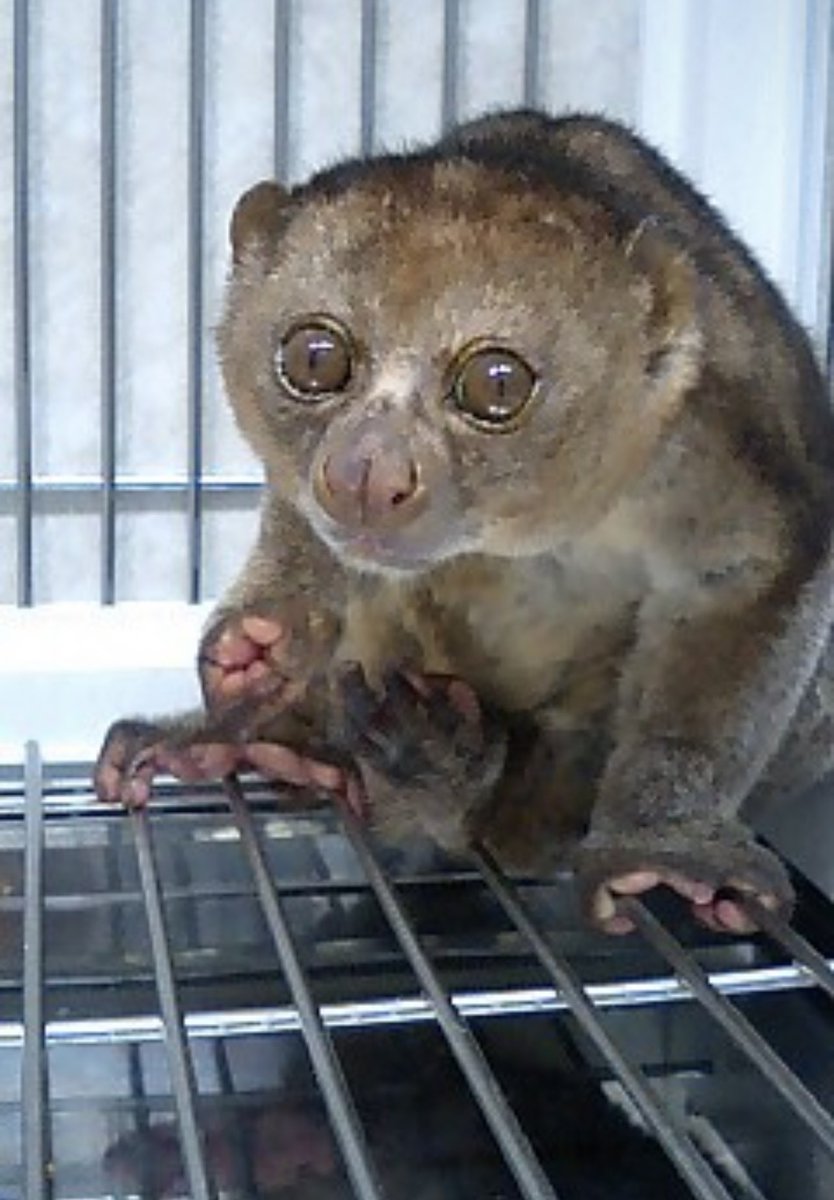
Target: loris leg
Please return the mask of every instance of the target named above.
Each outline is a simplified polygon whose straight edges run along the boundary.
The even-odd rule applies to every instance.
[[[379,831],[397,838],[412,832],[426,833],[447,850],[461,850],[471,842],[473,824],[492,791],[504,765],[506,738],[498,722],[483,710],[471,688],[459,680],[433,675],[421,675],[392,670],[385,677],[380,692],[370,687],[360,666],[350,666],[342,675],[343,738],[359,765],[372,819]]]

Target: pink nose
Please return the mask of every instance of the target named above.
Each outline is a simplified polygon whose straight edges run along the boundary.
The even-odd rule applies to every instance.
[[[377,426],[356,431],[341,444],[333,447],[321,464],[317,482],[318,500],[338,522],[351,526],[378,529],[408,523],[422,508],[423,491],[419,467],[411,453],[410,448],[401,435]]]

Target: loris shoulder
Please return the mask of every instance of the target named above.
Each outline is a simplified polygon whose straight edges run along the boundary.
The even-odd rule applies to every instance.
[[[288,743],[307,760],[329,750],[363,794],[376,826],[391,837],[417,827],[452,849],[483,843],[504,863],[538,869],[570,856],[594,920],[614,932],[631,927],[617,908],[619,895],[666,883],[687,896],[700,919],[718,928],[743,928],[749,920],[728,885],[778,907],[791,898],[785,871],[736,818],[741,805],[777,765],[781,778],[804,782],[812,739],[815,774],[827,765],[812,732],[828,718],[809,685],[824,662],[831,624],[832,418],[808,340],[763,272],[703,198],[663,159],[625,128],[593,116],[555,119],[523,111],[470,122],[427,150],[341,164],[291,191],[264,182],[242,197],[232,221],[233,265],[218,343],[225,382],[239,426],[265,465],[266,489],[261,534],[241,577],[219,608],[201,645],[211,728],[232,692],[251,699],[238,743]],[[121,795],[136,743],[118,738],[104,746],[102,794]],[[269,704],[257,700],[265,679],[273,681]]]

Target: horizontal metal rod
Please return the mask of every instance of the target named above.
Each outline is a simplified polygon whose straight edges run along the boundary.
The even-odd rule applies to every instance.
[[[356,1194],[362,1200],[381,1200],[383,1191],[372,1161],[366,1139],[338,1058],[315,1002],[291,933],[288,921],[271,875],[240,785],[236,779],[230,779],[227,784],[229,803],[240,833],[243,848],[282,970],[297,1010],[302,1031],[319,1085]]]
[[[744,902],[744,906],[758,926],[811,974],[813,982],[834,999],[834,966],[821,954],[794,930],[788,923],[754,899],[748,897]]]
[[[732,1200],[728,1192],[683,1128],[672,1118],[654,1093],[642,1072],[625,1057],[600,1020],[589,994],[569,964],[558,954],[530,916],[526,906],[485,851],[480,851],[476,858],[488,885],[511,920],[527,939],[549,977],[563,995],[574,1017],[621,1083],[675,1166],[698,1200]]]
[[[570,1011],[563,994],[551,987],[530,987],[450,993],[450,1002],[461,1017],[486,1019]],[[354,1028],[409,1024],[434,1020],[432,1005],[422,997],[384,997],[323,1005],[319,1008],[324,1024],[330,1028]],[[215,1012],[185,1015],[185,1026],[190,1038],[232,1037],[275,1032],[298,1032],[300,1025],[296,1011],[291,1005]],[[45,1026],[48,1045],[140,1042],[159,1042],[163,1030],[158,1018],[126,1019],[114,1017],[51,1021]],[[675,977],[659,977],[607,984],[590,984],[584,990],[596,1009],[619,1009],[692,1002],[691,990]],[[710,975],[710,983],[725,995],[760,995],[799,990],[813,986],[806,973],[792,966],[777,969],[736,971]],[[20,1047],[24,1041],[21,1022],[0,1022],[0,1049]],[[103,981],[108,987],[112,980]]]
[[[32,476],[31,485],[32,493],[70,495],[100,495],[103,481],[97,476],[52,475],[54,476]],[[112,480],[116,491],[127,494],[159,491],[177,493],[187,493],[192,482],[185,476],[116,476]],[[241,491],[256,493],[262,490],[262,484],[260,480],[243,476],[210,475],[200,477],[200,485],[206,492],[229,491]],[[0,496],[12,495],[18,487],[18,481],[3,477],[0,481]]]
[[[624,911],[632,918],[643,936],[669,964],[737,1046],[782,1095],[800,1119],[806,1123],[830,1153],[834,1155],[834,1119],[777,1054],[746,1017],[712,986],[706,974],[700,966],[639,900],[631,897],[623,902]]]
[[[183,1021],[178,1001],[157,869],[154,857],[147,808],[131,810],[130,815],[135,841],[140,879],[145,897],[148,925],[170,1073],[180,1132],[183,1163],[193,1200],[214,1200],[216,1194],[209,1181],[197,1113],[197,1092],[193,1064],[185,1035]]]
[[[41,1200],[53,1194],[48,1169],[50,1158],[50,1134],[48,1118],[48,1085],[43,1003],[44,979],[43,899],[44,887],[43,869],[44,829],[41,799],[41,767],[39,751],[34,742],[26,746],[25,875],[25,905],[23,929],[24,968],[23,977],[24,1042],[22,1064],[22,1135],[25,1187],[27,1200]]]
[[[471,1030],[456,1010],[423,948],[397,895],[371,850],[364,830],[352,814],[345,812],[343,818],[347,835],[395,937],[432,1005],[437,1022],[499,1146],[523,1196],[530,1200],[558,1200],[553,1188],[536,1157]]]

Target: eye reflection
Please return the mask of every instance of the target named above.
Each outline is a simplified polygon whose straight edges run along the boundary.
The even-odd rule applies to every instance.
[[[304,399],[316,399],[341,392],[349,385],[353,370],[353,345],[348,331],[331,318],[313,317],[294,323],[281,339],[276,356],[276,369],[279,380],[296,397]]]
[[[461,413],[483,427],[499,428],[513,422],[523,410],[533,394],[536,383],[536,374],[526,361],[513,351],[502,347],[489,346],[477,348],[464,355],[458,365],[452,384],[451,399]]]

